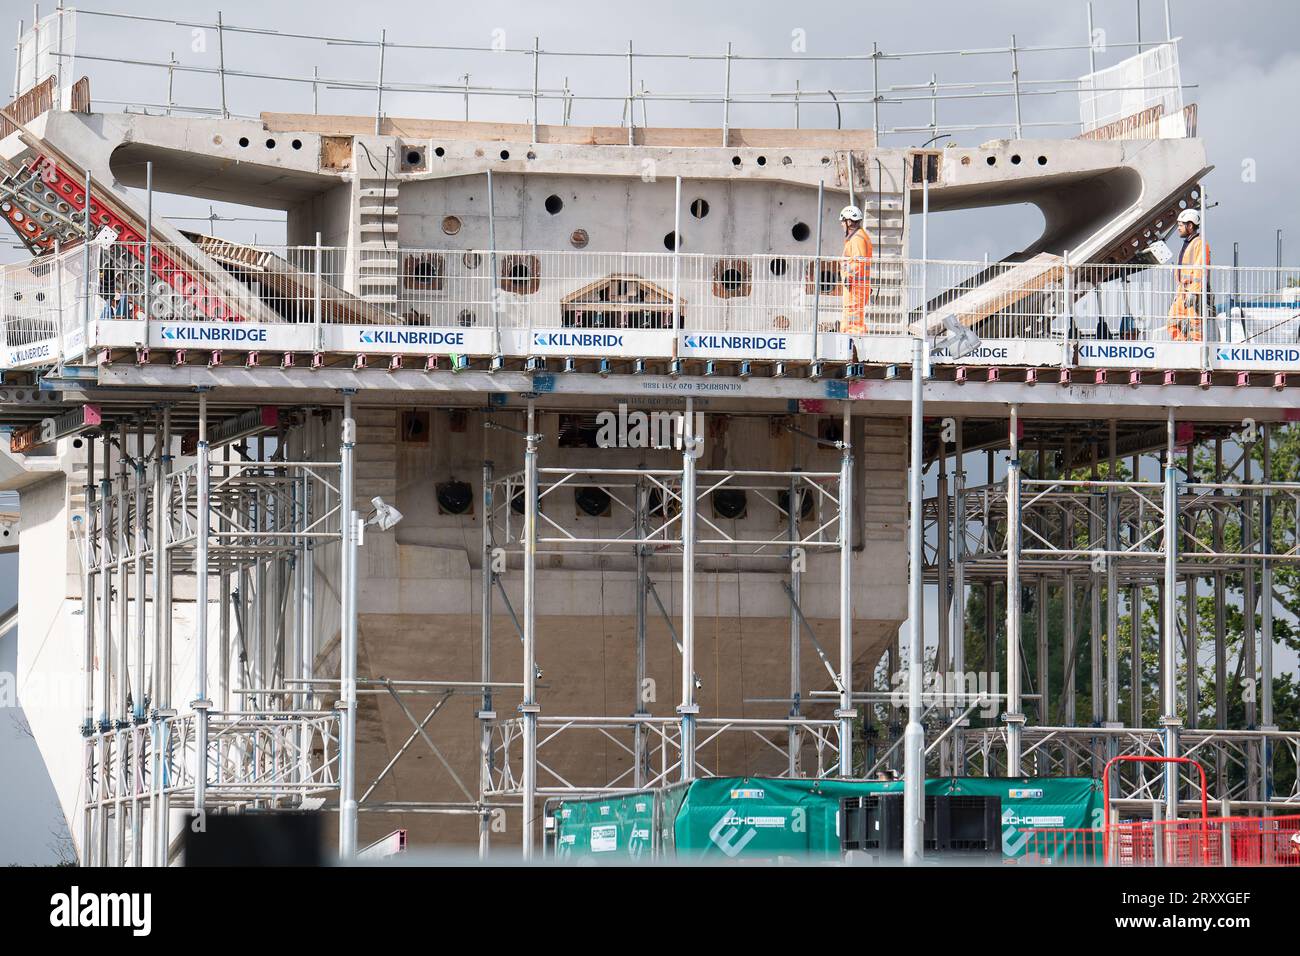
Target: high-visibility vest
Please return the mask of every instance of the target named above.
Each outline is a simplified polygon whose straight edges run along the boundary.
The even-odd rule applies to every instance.
[[[844,260],[841,267],[842,280],[845,286],[854,286],[869,283],[873,247],[869,236],[865,230],[859,227],[845,240],[843,251]]]
[[[1209,265],[1209,247],[1200,234],[1196,234],[1185,241],[1179,255],[1179,265],[1175,272],[1180,294],[1200,294],[1205,276],[1205,267]]]

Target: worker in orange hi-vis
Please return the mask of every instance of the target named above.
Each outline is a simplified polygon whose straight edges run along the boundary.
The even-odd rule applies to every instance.
[[[1208,245],[1200,234],[1201,213],[1194,209],[1185,209],[1179,215],[1177,221],[1178,234],[1184,240],[1175,274],[1176,286],[1174,300],[1169,312],[1167,328],[1172,341],[1201,341],[1204,313],[1207,307],[1210,252]]]
[[[840,220],[844,229],[845,239],[841,269],[841,280],[843,284],[843,319],[841,331],[850,334],[862,334],[866,332],[864,313],[870,298],[870,275],[873,247],[870,238],[863,226],[863,213],[857,206],[849,205],[841,209]]]

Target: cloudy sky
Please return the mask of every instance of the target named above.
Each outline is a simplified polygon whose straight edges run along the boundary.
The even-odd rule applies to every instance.
[[[931,106],[922,91],[897,88],[920,83],[975,84],[984,91],[1010,83],[1012,34],[1020,48],[1073,46],[1081,49],[1022,52],[1019,63],[1025,90],[1059,89],[1089,70],[1087,6],[1081,0],[985,3],[932,0],[928,3],[828,2],[711,4],[693,0],[657,0],[653,3],[563,2],[430,3],[426,0],[317,0],[311,3],[219,0],[225,24],[279,30],[279,37],[227,33],[219,45],[215,32],[188,24],[215,23],[218,3],[207,0],[105,0],[92,8],[184,21],[186,26],[82,15],[77,26],[77,74],[89,73],[96,110],[120,111],[123,102],[168,103],[167,71],[108,60],[166,61],[173,53],[179,66],[215,70],[221,52],[230,71],[323,78],[318,91],[321,112],[372,114],[374,92],[340,87],[375,83],[380,39],[424,46],[532,48],[534,36],[543,51],[634,52],[635,87],[656,94],[715,94],[722,89],[727,42],[737,57],[796,56],[796,60],[737,59],[730,86],[737,100],[772,91],[840,91],[841,100],[864,99],[873,85],[869,62],[823,59],[868,54],[874,42],[884,54],[965,49],[971,54],[883,60],[880,83],[891,99],[921,98],[882,106],[881,123],[887,129],[929,125]],[[1228,262],[1235,241],[1246,264],[1272,264],[1276,229],[1284,230],[1284,259],[1300,260],[1300,210],[1290,173],[1300,149],[1294,97],[1300,86],[1300,7],[1286,0],[1248,0],[1232,5],[1206,0],[1096,0],[1093,6],[1099,68],[1132,55],[1141,11],[1141,40],[1164,40],[1166,6],[1179,47],[1186,101],[1200,104],[1200,130],[1216,169],[1207,182],[1210,236],[1218,261]],[[47,861],[54,802],[37,753],[9,712],[0,712],[0,863]],[[385,49],[385,76],[394,84],[463,84],[531,88],[532,57],[506,51],[491,56],[446,50]],[[538,81],[543,90],[572,89],[574,124],[619,124],[628,81],[626,56],[602,58],[549,55],[542,58]],[[954,258],[998,258],[1033,241],[1042,219],[1032,207],[944,214],[930,227],[933,255]],[[958,98],[949,88],[937,106],[940,140],[968,145],[1010,135],[1009,127],[968,130],[953,127],[1010,123],[1014,108],[1007,97]],[[312,85],[232,76],[227,79],[228,106],[236,114],[313,110]],[[460,94],[387,93],[383,110],[392,116],[464,117]],[[217,205],[215,212],[245,221],[218,223],[218,231],[238,239],[283,240],[277,213]],[[718,126],[720,104],[647,102],[650,125]],[[1078,119],[1077,98],[1063,94],[1027,96],[1022,103],[1025,123],[1067,123]],[[177,72],[171,102],[210,109],[220,101],[214,73]],[[531,107],[526,96],[472,96],[470,118],[527,121]],[[795,109],[788,98],[783,105],[733,105],[733,126],[793,126]],[[160,197],[159,210],[178,216],[207,216],[209,203]],[[844,127],[872,126],[871,106],[845,101],[840,110]],[[807,104],[799,112],[803,126],[835,126],[832,106]],[[31,19],[31,3],[0,0],[0,26]],[[0,605],[7,606],[16,590],[16,565],[0,557]],[[885,145],[918,145],[931,137],[928,131],[887,133]],[[331,44],[285,36],[294,33],[369,41],[369,46]],[[0,671],[15,668],[13,636],[0,637]],[[0,77],[14,77],[13,46],[0,41]],[[560,104],[542,102],[541,122],[559,122]],[[1063,125],[1034,128],[1028,135],[1074,135]],[[711,57],[687,60],[654,58],[652,53],[688,53]],[[0,242],[0,258],[19,255]]]

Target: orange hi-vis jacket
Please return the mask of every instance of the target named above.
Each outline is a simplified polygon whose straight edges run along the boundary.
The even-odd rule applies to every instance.
[[[843,333],[860,334],[866,332],[864,313],[870,297],[870,275],[873,246],[866,229],[859,227],[845,240],[841,270],[841,280],[843,284]]]
[[[1184,243],[1175,272],[1176,287],[1174,301],[1170,309],[1167,329],[1173,341],[1202,341],[1202,312],[1208,290],[1206,268],[1210,263],[1210,249],[1202,236],[1197,234]]]

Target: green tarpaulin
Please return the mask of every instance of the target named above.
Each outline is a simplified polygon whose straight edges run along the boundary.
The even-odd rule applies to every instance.
[[[655,791],[604,799],[564,801],[554,808],[556,857],[618,861],[664,856],[764,859],[836,857],[840,854],[839,809],[841,797],[902,790],[901,782],[755,778],[705,778]],[[1034,828],[1092,828],[1101,824],[1102,798],[1100,782],[1087,778],[961,778],[930,778],[926,783],[927,795],[997,795],[1002,803],[1003,856],[1017,858],[1033,848],[1026,830]],[[1067,839],[1049,841],[1054,853],[1062,852],[1071,842]]]

